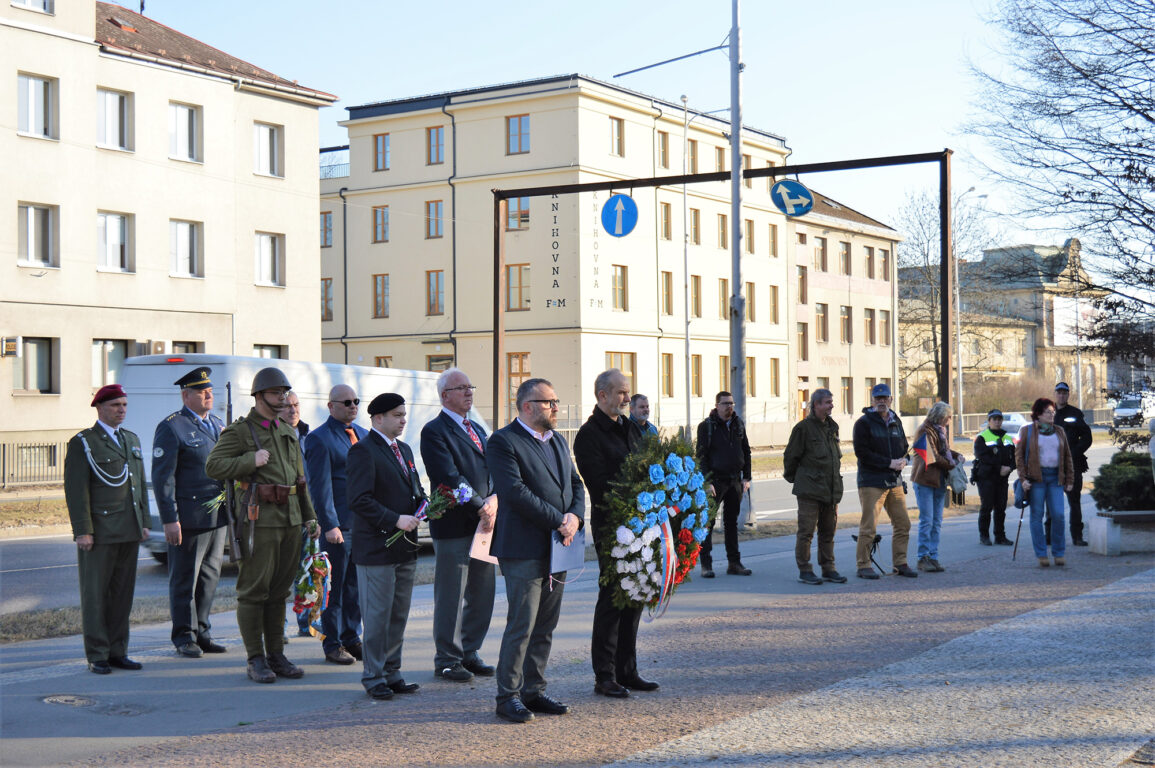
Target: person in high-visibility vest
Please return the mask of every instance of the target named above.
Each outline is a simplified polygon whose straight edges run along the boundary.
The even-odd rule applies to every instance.
[[[975,454],[971,479],[978,485],[980,496],[980,510],[978,523],[980,543],[984,545],[1013,545],[1005,534],[1005,524],[1009,475],[1015,466],[1013,438],[1002,429],[1003,415],[999,409],[992,409],[988,414],[988,426],[975,439],[974,448]],[[993,513],[994,541],[989,537]]]

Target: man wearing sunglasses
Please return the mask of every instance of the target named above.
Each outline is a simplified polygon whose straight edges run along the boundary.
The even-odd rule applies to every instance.
[[[331,584],[328,604],[321,615],[323,639],[322,646],[326,662],[349,666],[362,658],[360,633],[361,617],[358,601],[357,578],[354,564],[350,561],[352,516],[347,499],[346,460],[350,447],[366,436],[367,430],[354,422],[358,414],[360,401],[352,387],[338,384],[330,392],[328,402],[329,416],[325,423],[310,432],[304,447],[308,487],[323,535],[323,550],[327,553],[331,568]]]

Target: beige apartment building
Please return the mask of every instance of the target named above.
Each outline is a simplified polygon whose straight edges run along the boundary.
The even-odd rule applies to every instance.
[[[504,354],[508,379],[501,387],[505,404],[525,378],[551,379],[562,401],[562,425],[580,425],[594,405],[593,379],[605,367],[619,367],[629,377],[632,391],[648,394],[656,422],[671,429],[693,423],[709,414],[716,391],[729,388],[730,182],[630,189],[629,179],[687,174],[729,170],[728,122],[587,77],[572,75],[349,107],[347,168],[322,159],[321,256],[323,357],[328,362],[438,370],[456,364],[471,373],[482,413],[492,416],[494,190],[620,180],[638,206],[638,226],[626,237],[614,237],[603,227],[601,213],[610,192],[514,198],[502,223],[505,247]],[[817,211],[794,225],[771,204],[768,179],[750,179],[743,188],[742,292],[746,300],[747,416],[753,440],[783,443],[798,410],[799,393],[819,376],[860,389],[868,379],[893,377],[893,347],[860,340],[864,305],[893,314],[893,282],[865,277],[865,244],[891,252],[895,233],[870,220]],[[831,292],[833,311],[851,304],[854,329],[843,350],[837,337],[813,346],[808,366],[799,368],[797,322],[809,322],[795,292],[802,283],[817,297]],[[809,265],[813,254],[794,248],[795,228],[828,236],[832,250],[842,239],[853,243],[856,269],[832,282],[823,274],[798,278],[796,259]],[[784,164],[789,152],[781,136],[744,127],[742,164],[750,169]],[[691,342],[686,353],[687,304]]]
[[[89,402],[96,387],[116,381],[121,361],[137,354],[205,352],[320,360],[316,211],[318,110],[336,97],[297,85],[117,5],[81,0],[12,0],[0,6],[0,42],[7,71],[0,75],[0,153],[5,159],[0,245],[0,333],[6,340],[0,368],[0,395],[4,398],[1,441],[58,441],[94,421]]]

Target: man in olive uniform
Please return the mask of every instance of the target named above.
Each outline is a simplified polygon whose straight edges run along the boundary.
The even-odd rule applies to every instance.
[[[99,388],[92,401],[99,417],[95,425],[78,433],[69,442],[65,460],[65,495],[77,548],[84,643],[89,669],[96,674],[110,674],[112,667],[138,671],[143,666],[127,656],[130,615],[134,593],[139,543],[148,538],[150,517],[139,437],[120,426],[126,418],[127,398],[122,386],[113,384]]]
[[[211,504],[220,494],[222,484],[205,474],[205,463],[224,426],[220,418],[212,414],[213,390],[209,367],[198,367],[174,382],[180,389],[183,407],[158,424],[154,435],[151,474],[155,497],[168,546],[169,590],[172,641],[181,657],[198,658],[204,653],[224,653],[226,648],[212,640],[210,614],[219,579],[225,541],[227,537],[224,503]]]
[[[320,532],[305,484],[303,458],[295,431],[278,418],[291,387],[285,375],[276,368],[264,368],[255,375],[251,389],[255,402],[254,409],[224,429],[207,460],[206,473],[217,480],[241,482],[242,488],[236,495],[235,518],[245,545],[237,580],[237,620],[248,659],[247,676],[259,683],[274,683],[277,676],[298,679],[305,673],[283,654],[285,606],[300,561],[301,525],[308,525],[308,534],[315,539]]]

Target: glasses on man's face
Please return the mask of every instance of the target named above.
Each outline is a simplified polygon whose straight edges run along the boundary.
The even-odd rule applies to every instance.
[[[527,401],[527,402],[544,404],[548,407],[552,409],[557,409],[560,404],[560,400],[556,399],[536,399]]]
[[[448,388],[444,391],[449,392],[459,391],[466,392],[470,392],[474,391],[478,388],[473,385],[463,385],[455,387]]]
[[[330,403],[338,404],[342,404],[346,407],[351,407],[359,405],[360,401],[358,397],[353,399],[349,399],[338,401],[330,401]]]
[[[720,407],[725,406],[732,407],[735,405],[734,401],[721,401],[716,404]]]

